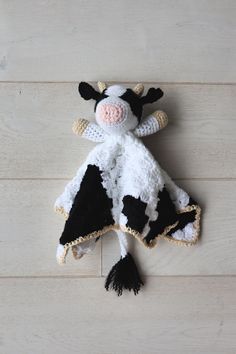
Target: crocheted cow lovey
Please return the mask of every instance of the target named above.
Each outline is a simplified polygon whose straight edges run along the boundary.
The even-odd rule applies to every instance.
[[[86,82],[81,82],[79,86],[79,94],[86,100],[95,99],[95,113],[96,123],[83,119],[76,121],[73,126],[73,131],[84,138],[100,143],[89,154],[86,160],[78,170],[76,175],[55,202],[55,209],[67,218],[57,250],[57,259],[59,263],[65,263],[66,254],[71,247],[74,258],[78,259],[93,249],[98,238],[110,230],[116,231],[120,246],[121,258],[113,267],[107,277],[105,284],[106,289],[114,289],[120,296],[124,289],[133,290],[136,295],[143,284],[134,261],[129,251],[128,236],[132,235],[145,246],[151,248],[155,246],[158,239],[162,238],[180,244],[191,245],[197,242],[200,230],[200,208],[194,200],[184,191],[175,184],[157,162],[139,138],[145,136],[150,135],[165,127],[168,122],[166,114],[159,110],[146,117],[142,117],[143,105],[157,101],[164,95],[161,89],[150,88],[145,96],[143,93],[143,84],[138,84],[132,89],[117,85],[107,87],[105,83],[99,82],[97,91]]]

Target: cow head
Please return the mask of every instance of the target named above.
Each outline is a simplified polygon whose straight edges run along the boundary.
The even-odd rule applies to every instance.
[[[132,89],[118,85],[114,85],[107,87],[104,83],[98,82],[99,91],[95,90],[91,85],[85,82],[81,82],[79,85],[79,92],[82,98],[86,100],[92,99],[96,101],[94,109],[97,123],[108,133],[120,133],[132,130],[138,125],[141,120],[143,108],[144,104],[155,102],[163,96],[163,93],[161,89],[150,88],[146,95],[142,96],[143,90],[143,84],[138,84]]]

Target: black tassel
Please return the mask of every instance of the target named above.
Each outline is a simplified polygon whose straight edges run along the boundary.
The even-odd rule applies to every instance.
[[[132,256],[128,253],[124,258],[122,258],[113,266],[106,279],[105,286],[106,290],[112,289],[116,291],[119,297],[121,296],[124,289],[126,289],[130,291],[133,290],[135,295],[137,295],[142,285],[144,285],[141,279],[136,265]]]

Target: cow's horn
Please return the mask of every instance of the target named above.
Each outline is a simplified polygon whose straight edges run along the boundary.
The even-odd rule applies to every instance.
[[[133,89],[132,88],[133,92],[134,92],[139,96],[141,96],[143,92],[144,88],[143,84],[142,83],[138,83],[138,85],[137,83]]]
[[[105,90],[107,86],[106,85],[104,82],[99,81],[97,84],[98,88],[101,93]]]

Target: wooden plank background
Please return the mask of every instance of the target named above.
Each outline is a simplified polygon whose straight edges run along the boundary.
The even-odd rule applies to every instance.
[[[58,353],[113,354],[125,353],[130,354],[178,354],[201,353],[235,354],[236,339],[236,256],[236,216],[235,211],[236,189],[236,67],[236,4],[234,0],[153,0],[89,1],[81,0],[61,1],[0,0],[0,226],[0,352],[4,354]],[[77,86],[82,79],[94,84],[98,80],[123,83],[129,87],[142,80],[147,88],[160,85],[166,96],[151,109],[161,108],[167,112],[170,120],[168,127],[156,134],[142,140],[177,183],[198,200],[203,209],[202,235],[199,244],[190,248],[178,247],[162,240],[155,249],[147,250],[132,240],[130,244],[146,283],[142,292],[136,297],[129,293],[120,298],[104,290],[105,276],[119,256],[118,242],[114,233],[109,233],[98,242],[94,251],[79,261],[69,258],[65,267],[58,267],[55,258],[55,250],[64,222],[63,218],[53,213],[53,203],[95,144],[76,137],[71,130],[72,122],[80,116],[93,120],[93,103],[84,101],[78,95]],[[150,114],[150,106],[145,112]]]
[[[51,81],[104,80],[126,81],[131,80],[174,82],[234,82],[236,78],[234,67],[236,58],[235,25],[236,4],[234,0],[196,0],[147,0],[145,7],[142,0],[101,1],[93,0],[70,0],[68,6],[68,1],[64,0],[56,1],[51,0],[47,1],[23,0],[25,4],[16,0],[7,1],[1,0],[1,7],[1,79],[9,81]]]
[[[80,278],[70,279],[2,279],[0,292],[1,328],[1,346],[3,354],[22,353],[56,353],[60,354],[75,353],[91,353],[95,354],[126,353],[150,354],[163,353],[181,353],[185,354],[194,353],[235,353],[235,320],[236,312],[235,299],[236,283],[235,278],[194,278],[165,277],[147,279],[147,285],[143,292],[136,297],[129,293],[125,296],[119,298],[113,293],[104,294],[103,285],[103,279]],[[11,301],[14,293],[15,300]]]

